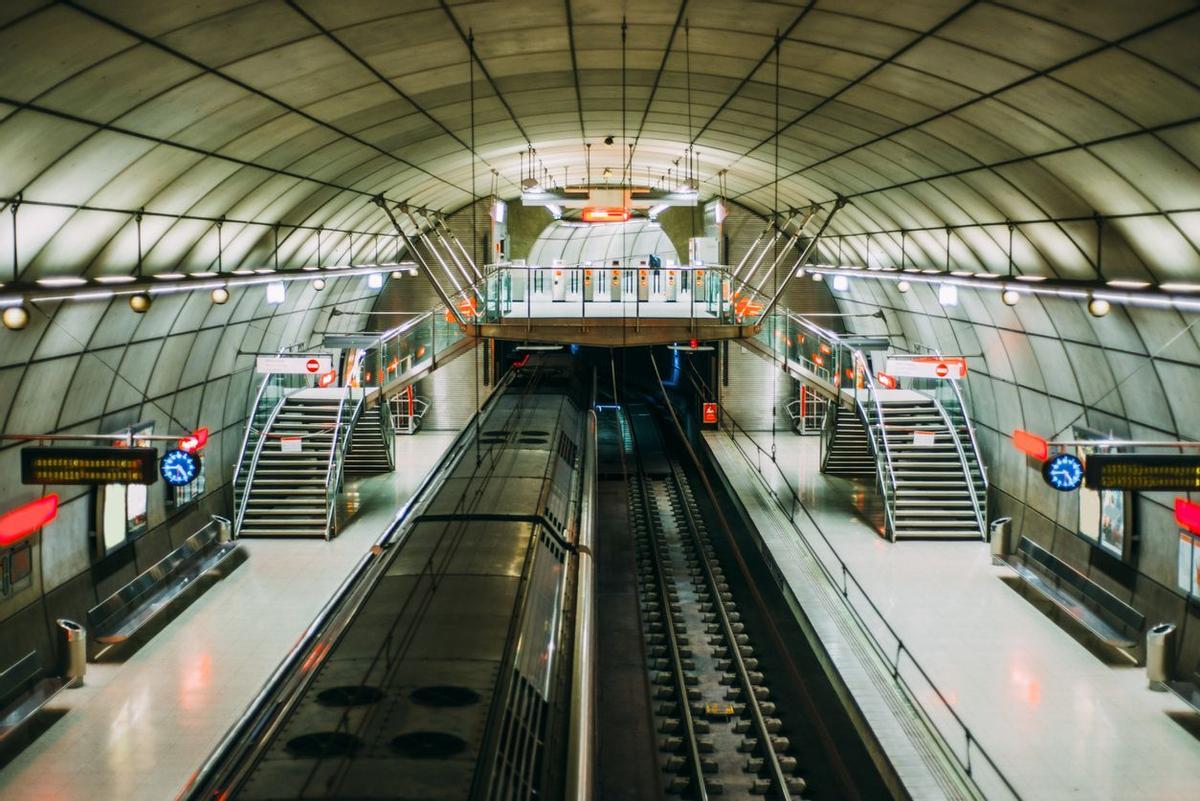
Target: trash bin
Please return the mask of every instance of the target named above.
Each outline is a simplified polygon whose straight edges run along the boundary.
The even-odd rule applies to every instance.
[[[1001,517],[993,520],[990,525],[990,534],[991,552],[995,561],[999,562],[1012,553],[1012,517]]]
[[[1165,683],[1171,680],[1175,654],[1176,625],[1168,623],[1161,623],[1152,627],[1146,634],[1146,671],[1150,689],[1158,691],[1166,691]]]
[[[216,515],[212,515],[211,519],[217,528],[217,541],[223,544],[229,542],[232,536],[232,525],[230,520],[221,516]]]
[[[68,680],[68,687],[79,687],[83,685],[87,662],[86,645],[86,630],[77,622],[60,617],[57,622],[58,643],[62,677]]]

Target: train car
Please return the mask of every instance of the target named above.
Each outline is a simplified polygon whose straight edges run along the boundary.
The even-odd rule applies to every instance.
[[[577,526],[585,489],[582,470],[587,425],[572,382],[559,371],[525,368],[489,406],[476,429],[409,516],[369,591],[363,591],[340,631],[317,642],[298,669],[309,675],[284,698],[265,701],[287,711],[248,727],[260,731],[257,742],[225,755],[215,781],[200,782],[189,797],[269,801],[287,799],[556,799],[564,796],[571,691]]]

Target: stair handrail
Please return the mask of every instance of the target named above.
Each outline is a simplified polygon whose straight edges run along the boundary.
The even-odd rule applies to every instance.
[[[388,402],[380,399],[377,404],[377,411],[379,415],[382,435],[390,471],[395,469],[395,428]]]
[[[986,533],[987,503],[986,490],[989,485],[986,466],[979,448],[973,424],[958,379],[945,379],[949,382],[968,434],[971,452],[985,491],[984,497],[977,502],[977,516],[981,516],[981,531]],[[926,352],[939,358],[943,358],[943,354],[939,350],[916,342],[913,346],[913,351]],[[974,495],[974,473],[968,466],[967,472]],[[956,426],[951,426],[955,439],[959,439]]]
[[[261,435],[257,441],[247,473],[245,485],[240,501],[235,510],[234,531],[236,537],[240,534],[258,463],[264,446],[268,438],[268,434],[289,396],[285,395],[278,400],[263,427]]]
[[[842,404],[834,402],[826,403],[826,409],[823,417],[820,435],[821,471],[824,472],[827,468],[831,448],[834,442],[834,432],[836,425],[836,419]]]
[[[336,499],[341,483],[345,451],[351,438],[350,433],[361,411],[364,394],[359,396],[350,419],[346,434],[342,433],[342,420],[347,401],[354,397],[354,390],[348,387],[339,399],[338,409],[333,428],[333,435],[326,475],[326,517],[325,538],[329,539],[333,527]]]
[[[973,511],[978,525],[981,538],[986,538],[986,529],[985,514],[979,500],[975,486],[974,475],[969,466],[961,440],[943,404],[934,398],[934,405],[940,413],[955,446],[964,474],[964,478],[970,495]]]
[[[860,350],[842,346],[851,352],[855,376],[861,368],[866,387],[868,400],[873,402],[878,421],[878,438],[881,442],[884,459],[880,460],[880,443],[876,441],[876,427],[871,424],[871,419],[865,406],[859,396],[857,381],[854,382],[853,398],[861,419],[868,434],[868,440],[874,452],[876,467],[877,483],[883,496],[886,526],[889,539],[895,541],[896,532],[894,507],[896,482],[894,464],[886,431],[882,406],[875,383],[864,353]]]

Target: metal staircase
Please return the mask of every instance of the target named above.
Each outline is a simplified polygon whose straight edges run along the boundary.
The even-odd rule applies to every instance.
[[[274,536],[329,537],[334,533],[334,507],[341,482],[345,453],[351,431],[362,408],[361,395],[352,396],[345,390],[302,390],[282,398],[272,412],[246,469],[244,486],[236,512],[236,535],[243,537]]]
[[[831,403],[826,424],[830,436],[823,444],[822,473],[852,478],[870,478],[876,476],[876,462],[871,450],[869,436],[855,410]]]
[[[975,486],[964,459],[961,441],[938,401],[915,392],[901,392],[899,398],[881,397],[883,431],[891,457],[894,488],[892,495],[892,513],[895,539],[914,538],[978,539],[984,537],[983,522],[976,503]]]
[[[394,467],[394,457],[395,433],[392,427],[392,418],[387,403],[376,403],[373,407],[364,409],[353,428],[343,470],[348,474],[363,475],[372,475],[392,471]]]

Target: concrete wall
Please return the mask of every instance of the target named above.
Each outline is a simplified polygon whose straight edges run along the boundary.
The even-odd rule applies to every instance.
[[[20,485],[20,442],[0,442],[0,509],[6,510],[54,491],[61,497],[58,518],[31,539],[34,571],[31,586],[0,600],[0,640],[20,654],[37,646],[48,660],[52,621],[62,615],[83,621],[87,610],[166,554],[206,522],[210,514],[230,515],[229,484],[241,445],[247,411],[259,386],[259,377],[253,372],[254,354],[294,344],[314,345],[326,329],[349,330],[359,327],[358,311],[375,300],[362,278],[333,281],[320,293],[305,282],[289,285],[285,304],[268,306],[262,286],[236,290],[226,305],[213,305],[207,291],[158,296],[147,314],[135,314],[124,301],[41,304],[33,310],[30,327],[16,332],[0,329],[0,416],[5,434],[110,433],[136,423],[153,422],[155,434],[181,435],[203,426],[211,435],[203,456],[205,495],[180,511],[167,508],[167,487],[162,480],[148,488],[148,531],[108,556],[99,558],[94,541],[96,491],[89,487]],[[349,314],[329,318],[334,305]]]
[[[1017,532],[1044,545],[1093,580],[1147,615],[1151,624],[1166,620],[1180,624],[1183,643],[1178,664],[1190,672],[1200,659],[1200,617],[1176,586],[1178,530],[1173,513],[1174,493],[1139,493],[1132,514],[1137,543],[1131,560],[1126,564],[1077,534],[1078,494],[1057,492],[1043,483],[1039,465],[1011,447],[1012,430],[1023,429],[1048,438],[1071,439],[1071,425],[1080,425],[1121,438],[1196,441],[1200,433],[1200,317],[1166,310],[1115,306],[1107,318],[1091,318],[1080,300],[1024,298],[1013,308],[1003,304],[998,293],[960,290],[958,306],[941,307],[932,286],[916,284],[905,295],[890,282],[852,280],[849,292],[837,293],[839,305],[847,311],[882,309],[886,319],[853,318],[856,332],[892,334],[894,346],[926,345],[969,358],[968,391],[981,449],[989,469],[991,517],[1012,515]]]

